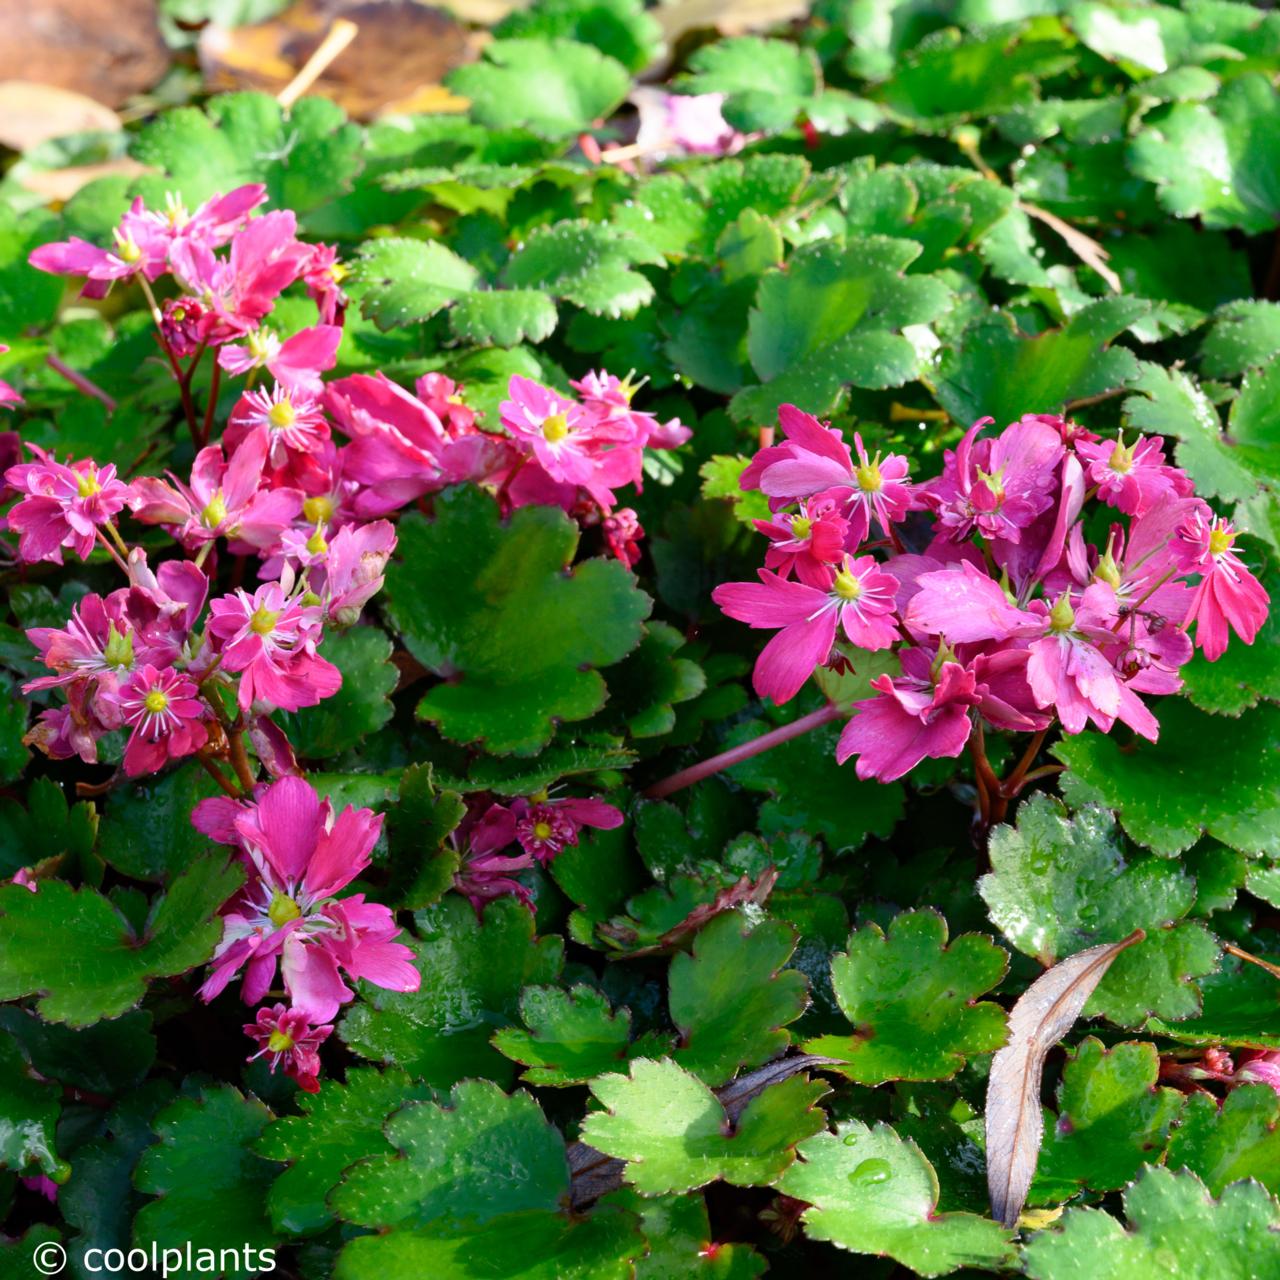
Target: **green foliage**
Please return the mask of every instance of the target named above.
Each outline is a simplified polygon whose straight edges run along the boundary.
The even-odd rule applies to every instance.
[[[1255,1179],[1274,1194],[1280,1186],[1280,1100],[1274,1090],[1263,1084],[1248,1084],[1232,1089],[1221,1105],[1205,1093],[1194,1093],[1187,1097],[1184,1114],[1169,1143],[1168,1167],[1189,1169],[1205,1183],[1211,1194],[1219,1195],[1232,1183],[1248,1178]]]
[[[0,1033],[0,1114],[5,1118],[0,1128],[0,1168],[48,1176],[66,1172],[56,1154],[55,1129],[60,1109],[58,1091],[51,1083],[41,1080],[32,1073],[16,1039],[5,1033]]]

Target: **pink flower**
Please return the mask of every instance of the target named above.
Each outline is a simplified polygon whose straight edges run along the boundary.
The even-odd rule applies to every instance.
[[[321,322],[326,325],[341,325],[348,299],[340,284],[347,274],[347,270],[338,259],[336,249],[332,246],[321,244],[310,245],[310,254],[303,265],[301,277],[304,282],[309,296],[316,305],[320,314]]]
[[[468,898],[478,916],[482,916],[486,904],[501,896],[515,896],[531,908],[532,896],[530,889],[514,878],[516,873],[534,866],[534,855],[526,850],[513,856],[500,853],[516,840],[516,817],[510,810],[494,803],[477,819],[473,815],[464,820],[453,838],[462,849],[460,870],[455,874],[454,887]]]
[[[596,433],[598,418],[583,406],[519,375],[512,375],[509,386],[509,398],[500,405],[502,423],[519,443],[530,449],[541,468],[553,481],[584,488],[606,509],[614,505],[614,497],[601,473],[598,447],[601,442]],[[628,474],[613,483],[624,483],[631,478]]]
[[[1251,645],[1268,614],[1269,595],[1232,548],[1237,536],[1231,523],[1223,518],[1215,518],[1202,503],[1177,530],[1174,542],[1174,554],[1184,572],[1200,573],[1201,577],[1186,615],[1184,627],[1196,622],[1195,642],[1209,661],[1214,661],[1225,652],[1228,641],[1228,626],[1247,644]]]
[[[604,518],[602,525],[605,540],[610,552],[625,565],[632,568],[641,558],[640,540],[645,536],[634,508],[618,508]]]
[[[765,566],[787,579],[794,573],[803,582],[812,586],[824,586],[830,577],[831,567],[843,559],[850,524],[840,515],[835,498],[824,496],[801,500],[798,512],[777,514],[770,520],[757,520],[754,525],[771,543],[765,554]]]
[[[126,774],[130,777],[159,770],[168,762],[194,753],[207,743],[208,733],[205,722],[211,714],[201,699],[196,683],[173,668],[158,669],[148,664],[133,672],[120,687],[118,695],[124,722],[133,730],[125,750],[123,761]]]
[[[259,1008],[254,1022],[244,1025],[244,1031],[258,1045],[258,1049],[246,1060],[251,1062],[266,1055],[272,1073],[283,1066],[285,1075],[293,1079],[307,1093],[318,1093],[320,1068],[319,1047],[333,1032],[332,1024],[313,1026],[305,1011],[278,1004]]]
[[[1128,515],[1141,515],[1165,495],[1188,497],[1193,488],[1182,470],[1166,465],[1161,440],[1140,437],[1131,445],[1126,446],[1122,439],[1093,442],[1077,440],[1074,448],[1078,456],[1087,461],[1087,479],[1096,489],[1100,500]]]
[[[278,963],[294,1008],[314,1024],[327,1023],[354,994],[343,982],[342,973],[394,991],[415,991],[421,981],[409,948],[392,940],[400,933],[390,909],[379,904],[366,903],[363,894],[335,898],[367,865],[381,829],[382,816],[350,806],[337,815],[302,778],[285,777],[265,787],[256,803],[244,805],[234,819],[234,827],[252,877],[224,911],[224,934],[200,994],[207,1002],[217,996],[241,968],[246,968],[241,994],[247,1004],[257,1004],[273,982]]]
[[[321,636],[323,613],[321,607],[303,604],[300,597],[288,597],[280,584],[272,582],[259,586],[252,596],[242,589],[210,602],[209,634],[219,642],[222,670],[241,673],[238,696],[241,709],[248,710],[256,702],[279,710],[294,710],[313,705],[336,692],[341,683],[341,672],[315,652]]]
[[[551,862],[566,846],[577,845],[581,828],[613,829],[621,825],[624,819],[620,810],[599,799],[549,798],[545,796],[531,800],[517,799],[511,806],[515,819],[515,836],[522,849],[543,864]]]
[[[89,459],[67,464],[59,463],[34,446],[29,446],[39,461],[11,466],[5,474],[6,481],[25,496],[9,511],[8,526],[19,533],[19,555],[27,562],[46,560],[62,565],[62,549],[67,547],[86,560],[95,545],[98,529],[109,522],[131,499],[130,487],[117,479],[115,465],[99,466]]]
[[[826,662],[839,626],[853,645],[873,651],[890,647],[900,636],[894,614],[897,579],[881,570],[871,555],[853,559],[847,555],[826,590],[785,580],[766,570],[759,570],[760,583],[724,583],[711,594],[726,614],[757,629],[780,629],[758,658],[752,680],[757,693],[782,704],[796,694],[816,668]]]
[[[11,877],[11,883],[27,889],[32,894],[38,894],[39,884],[30,867],[23,866]]]
[[[632,96],[640,109],[641,122],[636,144],[645,154],[658,155],[679,150],[689,154],[724,155],[740,150],[746,141],[746,136],[735,130],[723,119],[722,108],[726,95],[718,93],[695,95],[670,94],[659,90],[640,89]]]
[[[840,764],[857,754],[856,774],[860,779],[876,778],[885,783],[903,776],[925,758],[955,757],[963,750],[972,729],[970,710],[982,701],[974,673],[953,660],[939,659],[934,663],[923,649],[913,648],[902,651],[903,676],[894,679],[887,675],[876,676],[870,683],[882,696],[855,704],[855,713],[842,731],[835,754]]]
[[[265,367],[283,390],[318,397],[322,390],[321,372],[334,368],[342,329],[332,325],[319,325],[301,330],[282,342],[277,335],[264,327],[248,333],[245,343],[224,345],[218,352],[218,363],[228,372],[237,375]]]
[[[0,378],[0,407],[22,403],[22,396],[7,382]],[[9,347],[0,343],[0,355],[8,352]]]
[[[1259,1083],[1267,1085],[1280,1096],[1280,1052],[1272,1050],[1255,1051],[1247,1050],[1241,1055],[1242,1061],[1235,1071],[1233,1081],[1237,1085],[1247,1083]]]
[[[921,488],[936,514],[940,525],[957,541],[976,529],[983,537],[1018,543],[1022,532],[1053,504],[1056,470],[1064,449],[1059,432],[1046,421],[1029,416],[1008,427],[996,437],[978,440],[978,435],[993,419],[980,419],[966,433],[954,453],[948,451],[942,476]]]
[[[77,755],[86,763],[97,763],[97,742],[105,734],[121,726],[119,706],[113,696],[89,679],[78,679],[65,686],[66,705],[43,711],[35,724],[23,738],[24,744],[34,747],[52,759],[67,759]]]
[[[636,447],[675,448],[692,438],[692,430],[674,418],[661,424],[653,414],[636,410],[632,405],[632,399],[643,383],[632,383],[601,370],[588,372],[582,379],[569,383],[580,396],[584,407],[598,416],[597,433]]]
[[[387,520],[378,520],[365,525],[344,527],[327,543],[323,572],[313,583],[313,588],[325,602],[326,615],[338,626],[354,626],[364,606],[381,588],[385,582],[384,569],[397,543],[394,527]]]
[[[254,433],[263,434],[268,442],[267,457],[271,466],[284,468],[292,454],[314,454],[325,448],[331,440],[329,428],[318,400],[304,389],[292,389],[277,382],[270,392],[260,388],[247,392],[233,410],[225,440],[233,449]]]

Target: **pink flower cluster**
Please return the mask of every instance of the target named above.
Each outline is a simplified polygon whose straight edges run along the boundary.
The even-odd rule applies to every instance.
[[[838,761],[856,756],[859,778],[898,779],[923,759],[957,756],[978,723],[1002,730],[1039,732],[1056,721],[1071,735],[1091,724],[1106,732],[1118,721],[1154,741],[1159,724],[1142,697],[1176,692],[1195,643],[1213,661],[1225,651],[1229,629],[1251,644],[1267,614],[1268,596],[1234,548],[1236,531],[1196,496],[1186,474],[1165,460],[1160,439],[1104,440],[1062,418],[1030,414],[993,435],[981,419],[946,456],[942,476],[912,484],[905,456],[868,454],[859,435],[852,442],[791,405],[779,412],[784,442],[761,449],[742,475],[742,488],[762,490],[774,515],[757,526],[769,541],[758,583],[724,583],[712,595],[726,614],[755,628],[775,631],[755,666],[755,691],[780,703],[794,696],[819,666],[845,664],[851,650],[893,651],[900,671],[872,679],[877,696],[858,703],[838,742]],[[1087,539],[1096,514],[1108,522],[1101,546]]]
[[[553,796],[543,792],[527,798],[516,798],[505,806],[480,797],[470,800],[468,814],[450,838],[460,857],[460,866],[455,878],[455,888],[467,896],[479,915],[490,900],[510,894],[531,906],[530,888],[513,877],[522,870],[551,863],[566,847],[577,845],[582,828],[614,829],[624,821],[619,809],[601,800]],[[520,852],[503,853],[515,844]]]

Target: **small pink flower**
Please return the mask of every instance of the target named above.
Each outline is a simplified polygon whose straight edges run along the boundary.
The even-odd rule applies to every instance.
[[[278,1004],[259,1008],[254,1022],[244,1025],[244,1031],[258,1045],[258,1049],[246,1060],[251,1062],[266,1055],[272,1073],[281,1068],[307,1093],[316,1093],[319,1089],[318,1077],[321,1067],[318,1049],[334,1030],[331,1024],[314,1026],[304,1011]]]
[[[308,294],[319,310],[321,322],[326,325],[341,325],[348,301],[347,297],[340,284],[347,275],[347,270],[338,259],[337,252],[333,246],[321,244],[310,245],[310,254],[302,265],[301,278],[305,284]]]
[[[1178,529],[1174,541],[1174,553],[1184,572],[1198,573],[1202,576],[1186,615],[1184,627],[1196,622],[1195,642],[1209,661],[1216,661],[1228,647],[1228,625],[1247,645],[1252,643],[1267,616],[1270,597],[1233,548],[1237,536],[1231,522],[1214,517],[1202,503]]]
[[[640,126],[636,143],[644,153],[656,156],[677,151],[689,154],[726,155],[739,151],[748,139],[725,121],[722,109],[726,95],[719,93],[693,95],[671,94],[658,90],[638,90],[633,97],[640,109]]]
[[[543,864],[551,862],[565,847],[577,845],[581,828],[614,829],[625,821],[620,810],[599,799],[552,798],[544,797],[532,800],[518,799],[511,806],[515,819],[515,836],[522,849]]]
[[[601,522],[605,540],[610,552],[625,565],[632,568],[641,558],[640,542],[644,536],[644,531],[638,520],[637,513],[631,508],[617,508]]]
[[[1252,1083],[1266,1084],[1280,1096],[1280,1052],[1272,1050],[1263,1051],[1246,1051],[1241,1056],[1241,1061],[1234,1074],[1233,1083],[1237,1084]]]
[[[530,449],[541,467],[553,481],[600,491],[594,449],[598,442],[595,432],[597,417],[582,406],[529,379],[516,375],[511,378],[508,398],[500,407],[502,423],[519,443]],[[602,505],[612,506],[614,496],[610,493]]]
[[[354,993],[342,980],[342,973],[395,991],[416,991],[421,979],[409,948],[392,940],[400,933],[389,907],[365,902],[363,894],[335,898],[368,865],[383,819],[366,809],[346,808],[338,815],[303,778],[284,777],[264,788],[256,802],[242,805],[230,819],[251,874],[250,881],[224,909],[224,934],[200,994],[207,1002],[218,995],[240,969],[247,966],[241,993],[246,1004],[256,1004],[267,993],[279,966],[294,1007],[313,1024],[328,1023]]]
[[[63,548],[71,549],[82,559],[87,559],[97,540],[97,530],[111,520],[131,498],[131,488],[116,478],[116,468],[111,463],[101,467],[90,459],[61,464],[33,446],[29,446],[39,461],[11,466],[5,474],[6,481],[25,496],[8,513],[8,525],[19,533],[19,555],[27,562],[48,560],[61,565]]]
[[[281,467],[287,463],[289,452],[309,454],[318,452],[330,443],[330,431],[319,402],[304,389],[294,390],[277,382],[271,391],[257,389],[247,392],[233,411],[226,438],[228,444],[234,447],[254,432],[265,434],[268,442],[268,458],[272,466]]]
[[[11,877],[11,883],[21,886],[34,894],[38,892],[38,881],[29,867],[22,867]]]
[[[394,526],[385,519],[358,526],[347,526],[338,531],[327,544],[323,572],[313,586],[324,601],[327,615],[336,625],[346,627],[356,623],[364,606],[381,588],[385,581],[384,570],[397,542]]]
[[[847,555],[825,589],[785,580],[766,570],[759,570],[760,583],[731,583],[718,586],[711,596],[727,615],[758,629],[780,629],[758,658],[752,680],[757,693],[782,704],[796,694],[815,669],[826,662],[839,627],[855,646],[873,651],[890,647],[900,636],[894,614],[897,579],[881,570],[871,555],[853,559]]]
[[[203,747],[209,738],[206,723],[211,712],[201,699],[196,682],[172,668],[160,670],[150,665],[145,665],[130,675],[120,687],[118,695],[124,723],[133,729],[123,757],[125,773],[130,777],[159,770],[168,762],[191,754]]]
[[[1122,439],[1093,442],[1077,440],[1074,451],[1087,462],[1087,477],[1090,484],[1096,486],[1100,500],[1128,515],[1141,515],[1165,495],[1187,497],[1193,490],[1183,471],[1166,464],[1161,441],[1157,438],[1139,438],[1127,447]]]
[[[505,855],[500,852],[516,841],[516,818],[510,809],[493,803],[478,817],[473,813],[465,819],[452,838],[461,850],[461,866],[454,879],[454,888],[468,898],[479,917],[487,903],[503,896],[514,896],[532,909],[532,894],[529,888],[514,877],[516,873],[534,866],[535,856],[526,850],[514,855]]]
[[[302,393],[316,398],[322,391],[321,372],[334,368],[342,329],[332,325],[318,325],[298,332],[282,342],[270,329],[261,328],[248,333],[245,343],[224,345],[218,352],[218,362],[225,371],[240,376],[254,369],[266,368],[285,392]]]
[[[589,372],[581,379],[569,383],[580,396],[584,407],[598,417],[597,435],[636,447],[675,448],[692,438],[692,430],[675,419],[662,423],[651,413],[636,410],[632,404],[633,397],[643,383],[633,383],[602,370]]]
[[[771,544],[765,554],[765,567],[774,570],[784,579],[794,574],[803,582],[812,586],[825,586],[830,577],[831,567],[843,559],[850,525],[840,514],[836,500],[829,496],[800,500],[798,512],[779,513],[770,520],[755,520],[755,527],[769,539]]]

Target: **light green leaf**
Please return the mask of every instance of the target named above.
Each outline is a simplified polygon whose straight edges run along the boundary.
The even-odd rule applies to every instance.
[[[1232,1088],[1221,1102],[1208,1093],[1196,1091],[1187,1096],[1184,1115],[1175,1129],[1169,1144],[1167,1163],[1171,1169],[1187,1168],[1204,1182],[1212,1195],[1220,1195],[1229,1184],[1247,1178],[1255,1179],[1275,1195],[1280,1191],[1280,1096],[1267,1084],[1247,1084]]]

